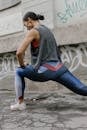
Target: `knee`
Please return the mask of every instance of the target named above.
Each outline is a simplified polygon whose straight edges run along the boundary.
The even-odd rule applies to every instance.
[[[23,70],[22,69],[18,67],[17,69],[16,67],[15,74],[18,75],[22,76]]]

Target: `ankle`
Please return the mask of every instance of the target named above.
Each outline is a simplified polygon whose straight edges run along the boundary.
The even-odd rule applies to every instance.
[[[19,97],[19,101],[18,101],[20,105],[23,101],[24,103],[24,101],[23,97]]]

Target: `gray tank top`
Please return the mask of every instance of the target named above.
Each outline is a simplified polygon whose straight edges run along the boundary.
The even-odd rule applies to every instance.
[[[31,64],[32,64],[34,68],[38,70],[39,67],[43,64],[50,61],[56,62],[54,61],[58,61],[57,62],[61,60],[57,57],[59,57],[57,51],[57,46],[54,36],[50,30],[51,29],[49,29],[45,26],[43,25],[41,25],[36,28],[35,29],[39,31],[40,36],[40,40],[39,45],[38,47],[33,47],[31,43]]]

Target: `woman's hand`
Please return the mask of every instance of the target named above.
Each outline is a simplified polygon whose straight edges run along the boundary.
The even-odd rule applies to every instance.
[[[24,66],[30,65],[29,64],[29,62],[28,64],[25,60],[24,62]]]

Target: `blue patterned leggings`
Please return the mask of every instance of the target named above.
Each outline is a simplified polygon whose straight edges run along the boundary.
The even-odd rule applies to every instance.
[[[23,78],[27,78],[33,81],[37,81],[42,82],[48,81],[50,80],[55,81],[63,85],[69,89],[77,94],[85,96],[87,96],[87,86],[86,86],[77,78],[63,65],[61,68],[55,71],[50,70],[46,69],[45,71],[40,73],[36,71],[35,70],[31,65],[29,65],[24,68],[20,68],[20,67],[16,69],[15,79],[15,83],[16,97],[18,100],[21,97],[25,98],[24,97],[25,83],[25,79]]]

